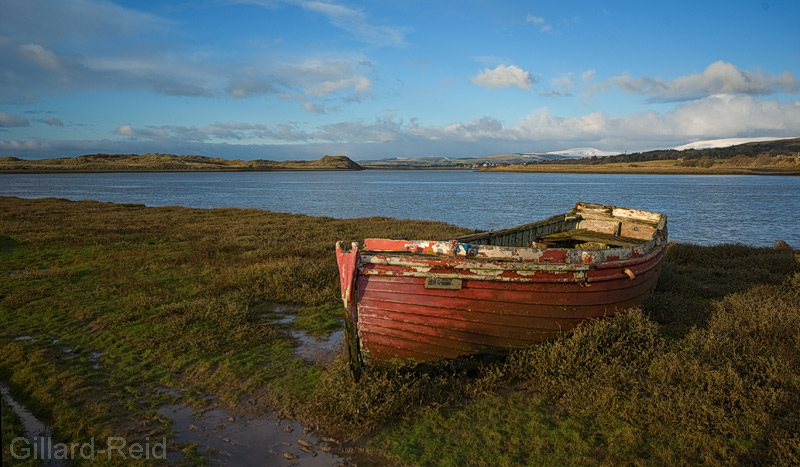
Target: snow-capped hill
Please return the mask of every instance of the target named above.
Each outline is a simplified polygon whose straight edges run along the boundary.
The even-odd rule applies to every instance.
[[[772,141],[784,139],[792,139],[797,137],[754,137],[750,138],[730,138],[710,140],[700,141],[690,143],[673,148],[675,150],[698,149],[707,149],[727,147],[745,143],[767,141]]]
[[[590,157],[602,157],[620,154],[621,152],[605,151],[594,148],[573,148],[556,151],[548,152],[547,155],[555,155],[567,157],[581,158]]]

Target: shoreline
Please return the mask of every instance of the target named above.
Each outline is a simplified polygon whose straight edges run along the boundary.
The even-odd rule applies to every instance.
[[[800,170],[739,169],[727,169],[675,170],[667,169],[661,170],[653,169],[641,170],[607,169],[589,169],[556,167],[548,168],[486,168],[480,169],[444,167],[399,167],[395,168],[366,166],[362,169],[206,169],[191,170],[175,169],[170,170],[152,169],[102,170],[0,170],[0,175],[7,174],[11,175],[30,174],[34,175],[47,174],[90,174],[113,173],[246,173],[269,172],[349,172],[372,171],[420,171],[443,170],[466,171],[489,173],[493,172],[512,173],[538,173],[632,175],[740,175],[763,176],[800,176]]]
[[[678,167],[674,169],[665,167],[661,169],[653,168],[639,168],[633,167],[629,169],[591,167],[593,168],[583,168],[559,166],[554,167],[520,168],[511,167],[507,168],[490,168],[478,170],[482,172],[532,173],[599,174],[620,174],[643,175],[748,175],[771,176],[800,176],[800,169],[794,170],[773,170],[762,168],[723,168],[695,169]]]
[[[39,170],[4,170],[0,169],[0,174],[60,174],[81,173],[85,174],[106,173],[196,173],[221,172],[357,172],[365,169],[327,168],[310,168],[304,169],[292,168],[282,169],[278,168],[272,169],[257,169],[235,168],[233,169],[119,169],[105,170],[93,169]]]

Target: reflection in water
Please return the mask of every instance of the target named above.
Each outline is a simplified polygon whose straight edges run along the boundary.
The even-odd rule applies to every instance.
[[[176,435],[174,439],[175,443],[196,443],[212,456],[214,462],[225,465],[247,466],[278,465],[321,466],[334,466],[343,463],[343,459],[330,453],[335,446],[333,440],[322,440],[307,428],[293,422],[264,418],[235,417],[221,408],[216,408],[202,412],[196,412],[193,408],[179,405],[171,405],[158,409],[160,414],[171,419]],[[182,456],[178,453],[168,453],[168,461],[173,462],[180,461]]]
[[[60,467],[66,465],[59,451],[54,451],[53,447],[59,442],[52,440],[51,429],[32,414],[26,407],[14,400],[10,394],[9,388],[4,385],[0,385],[0,396],[17,415],[25,428],[27,441],[14,445],[21,448],[14,451],[17,456],[31,455],[25,459],[41,459],[44,465],[50,467]],[[21,336],[18,340],[34,340],[29,336]],[[3,459],[3,464],[13,462],[9,459]],[[4,444],[12,442],[14,440],[3,440]],[[35,465],[34,461],[29,460],[30,465]],[[36,451],[35,455],[30,451]]]

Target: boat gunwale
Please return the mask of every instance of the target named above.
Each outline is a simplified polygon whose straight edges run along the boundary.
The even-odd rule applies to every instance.
[[[523,264],[541,264],[543,269],[557,269],[555,265],[589,265],[589,268],[575,267],[576,270],[632,265],[641,262],[641,258],[650,256],[665,247],[667,236],[667,215],[660,213],[636,210],[614,206],[577,203],[575,208],[566,213],[535,222],[505,229],[462,236],[448,241],[416,240],[402,240],[375,238],[367,238],[364,242],[365,246],[380,242],[403,243],[405,249],[393,248],[372,248],[358,249],[361,256],[392,256],[418,258],[452,258],[458,261],[473,260],[492,262]],[[596,248],[577,248],[489,245],[469,242],[475,240],[516,233],[550,224],[567,222],[578,218],[582,219],[624,221],[649,225],[654,229],[650,238],[636,245],[618,247]],[[622,216],[602,216],[591,212],[583,214],[577,211],[577,206],[591,206],[637,212],[658,216],[658,222]],[[552,261],[547,255],[556,252],[562,252],[566,261]],[[487,256],[479,256],[469,250],[482,251]],[[541,260],[535,258],[548,258]]]
[[[392,264],[391,260],[385,263],[366,261],[365,258],[385,257],[408,258],[410,262],[415,259],[426,261],[437,259],[446,262],[455,262],[463,264],[467,262],[477,262],[476,267],[487,266],[497,262],[497,269],[507,269],[509,264],[515,264],[517,268],[535,270],[555,270],[560,266],[575,270],[584,270],[638,264],[656,254],[666,246],[666,229],[660,228],[655,231],[652,239],[635,246],[593,249],[579,248],[552,248],[516,247],[489,245],[476,245],[466,244],[471,246],[488,247],[492,250],[508,254],[493,256],[472,256],[450,253],[435,253],[394,249],[359,249],[360,263],[385,264]],[[545,252],[563,251],[565,258],[576,258],[576,260],[562,262],[525,260],[519,256],[524,255],[531,257],[543,257]],[[618,259],[608,259],[598,262],[585,262],[584,253],[605,258],[615,257]],[[433,244],[442,242],[415,240],[408,242]],[[634,251],[638,251],[639,255],[634,255]],[[381,239],[366,239],[370,240],[383,240]]]

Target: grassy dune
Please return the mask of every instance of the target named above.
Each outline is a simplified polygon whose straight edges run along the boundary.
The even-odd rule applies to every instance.
[[[281,161],[259,160],[246,161],[235,159],[227,159],[198,156],[181,156],[166,154],[146,154],[142,155],[126,154],[95,154],[86,156],[29,160],[12,157],[0,157],[0,172],[15,173],[104,172],[189,171],[266,171],[289,170],[362,170],[360,166],[345,156],[325,156],[318,160],[299,160]]]
[[[323,336],[342,328],[333,243],[379,236],[440,239],[467,233],[466,229],[439,223],[378,218],[343,220],[242,209],[148,208],[140,205],[0,198],[0,378],[38,418],[52,423],[56,436],[69,442],[120,435],[132,440],[172,434],[171,424],[154,409],[168,403],[223,404],[239,412],[262,414],[273,409],[349,440],[374,457],[403,464],[487,465],[528,463],[791,464],[800,460],[800,257],[783,244],[775,248],[670,244],[656,295],[642,308],[610,320],[588,324],[562,339],[512,354],[509,359],[472,374],[447,371],[424,373],[371,371],[357,384],[351,381],[342,354],[326,369],[296,358],[290,331],[297,329]],[[170,441],[173,448],[184,449],[191,462],[202,462],[192,447]],[[276,304],[293,304],[295,318],[289,323]]]

